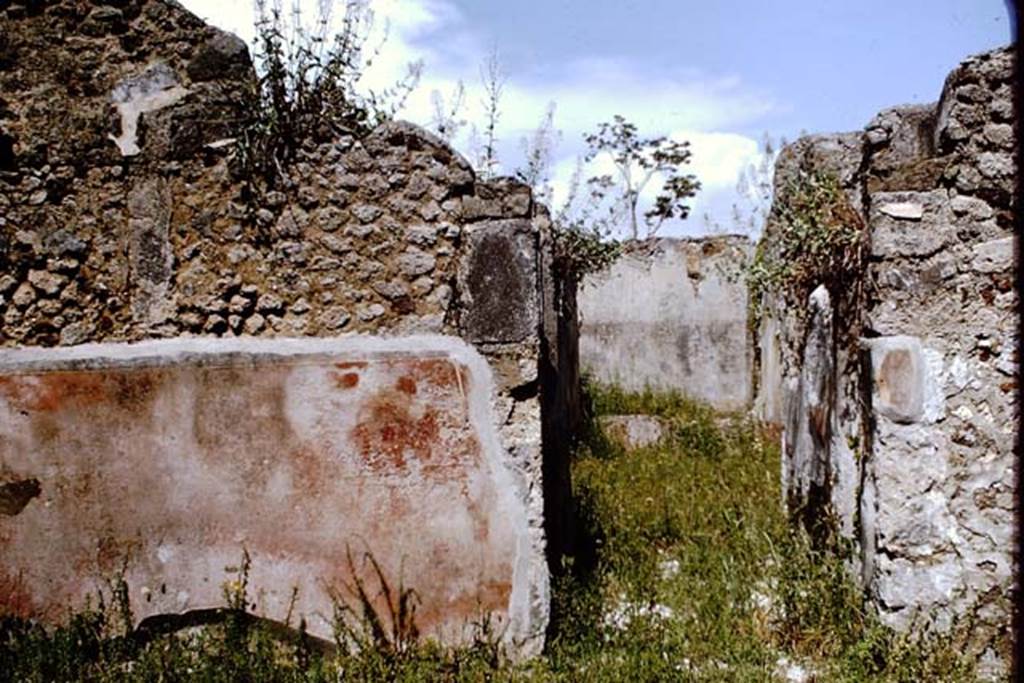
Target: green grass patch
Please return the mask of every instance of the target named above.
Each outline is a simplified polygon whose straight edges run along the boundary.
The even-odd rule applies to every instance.
[[[972,682],[973,660],[965,646],[966,625],[946,635],[899,636],[879,623],[844,569],[841,548],[816,549],[787,523],[780,492],[778,438],[742,416],[717,414],[706,406],[675,395],[589,387],[591,415],[653,413],[669,423],[669,437],[657,445],[626,453],[609,442],[593,419],[573,464],[573,484],[581,535],[588,543],[554,585],[553,610],[557,624],[542,658],[516,666],[504,661],[494,635],[482,627],[475,646],[455,649],[423,643],[380,641],[370,623],[362,647],[351,647],[352,638],[342,638],[336,651],[324,651],[296,632],[274,631],[236,611],[246,604],[244,575],[226,595],[226,618],[213,626],[141,640],[123,628],[128,605],[119,603],[75,616],[67,626],[53,631],[14,620],[0,621],[0,681],[779,681],[780,657],[799,664],[814,674],[807,681]]]

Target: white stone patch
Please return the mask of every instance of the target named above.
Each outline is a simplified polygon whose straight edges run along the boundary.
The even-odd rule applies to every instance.
[[[160,545],[157,550],[157,558],[162,563],[166,563],[172,559],[176,553],[175,549],[167,545]]]
[[[121,81],[112,91],[111,98],[121,116],[121,132],[119,136],[107,136],[116,143],[122,155],[126,157],[138,155],[141,151],[137,139],[139,117],[143,114],[158,110],[174,104],[186,96],[189,91],[178,83],[176,76],[169,66],[162,62],[156,62],[138,75]]]
[[[970,421],[974,416],[973,411],[966,405],[961,405],[956,408],[953,412],[955,416],[964,421]]]
[[[681,567],[679,559],[667,559],[658,564],[662,580],[670,580],[676,577],[679,573]]]
[[[912,202],[896,202],[880,205],[879,210],[880,212],[894,218],[908,220],[919,220],[923,217],[924,211],[922,204]]]
[[[971,377],[971,372],[970,367],[964,358],[958,355],[953,358],[946,370],[945,379],[947,397],[951,397],[963,391],[969,384]]]
[[[1008,270],[1014,265],[1015,243],[1015,238],[1011,236],[982,243],[975,246],[973,250],[974,254],[971,266],[974,270],[983,273],[993,273]]]
[[[877,413],[897,423],[910,424],[924,419],[927,386],[928,362],[919,339],[911,336],[897,335],[863,340],[863,345],[871,351],[873,390],[873,406]]]
[[[945,415],[945,397],[943,389],[944,361],[943,354],[937,350],[925,348],[923,352],[925,363],[925,369],[923,381],[923,420],[927,423],[932,423],[942,420]]]
[[[792,661],[787,656],[782,656],[776,661],[775,675],[788,683],[807,683],[812,680],[811,672],[803,665]]]
[[[670,620],[676,615],[673,609],[665,605],[659,604],[649,605],[630,602],[621,597],[617,605],[609,612],[604,615],[603,623],[606,628],[622,631],[626,629],[634,619],[647,617],[657,620]]]

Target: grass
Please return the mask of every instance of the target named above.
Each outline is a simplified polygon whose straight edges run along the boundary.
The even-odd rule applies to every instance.
[[[97,609],[74,617],[66,627],[53,630],[10,620],[0,623],[0,681],[779,681],[780,659],[799,664],[813,674],[806,681],[972,681],[973,659],[963,645],[966,626],[947,635],[900,636],[882,626],[861,601],[860,592],[848,579],[839,549],[815,550],[804,536],[791,530],[780,502],[778,439],[742,416],[724,416],[679,396],[653,393],[627,394],[612,388],[590,387],[591,413],[646,413],[661,416],[670,426],[664,442],[625,454],[592,423],[573,464],[573,483],[583,548],[556,582],[552,609],[556,624],[544,656],[519,666],[505,662],[493,637],[483,628],[475,646],[449,650],[427,642],[409,647],[347,647],[326,653],[297,633],[281,635],[231,609],[221,623],[201,629],[139,641],[121,627],[127,605]],[[243,576],[226,595],[228,607],[245,605]]]

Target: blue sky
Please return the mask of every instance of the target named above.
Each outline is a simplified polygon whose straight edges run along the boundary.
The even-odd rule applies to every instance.
[[[1011,42],[1010,15],[1003,0],[702,0],[370,0],[378,16],[377,26],[391,25],[385,52],[366,81],[374,88],[395,80],[409,60],[424,60],[424,79],[401,116],[425,125],[430,122],[433,90],[448,97],[459,80],[467,87],[463,116],[472,121],[481,121],[480,63],[497,50],[506,80],[499,131],[502,171],[513,171],[522,161],[520,140],[538,125],[549,102],[556,103],[555,126],[562,132],[552,168],[557,203],[584,148],[581,135],[620,112],[639,125],[642,133],[690,140],[694,154],[692,169],[704,186],[689,220],[663,228],[663,234],[704,234],[708,229],[702,214],[712,213],[712,223],[727,229],[738,170],[758,160],[758,143],[763,133],[793,139],[800,131],[825,132],[860,129],[883,107],[936,100],[946,74],[966,56]],[[251,37],[251,0],[183,0],[192,11],[247,38]],[[467,128],[453,143],[471,158],[474,146]]]

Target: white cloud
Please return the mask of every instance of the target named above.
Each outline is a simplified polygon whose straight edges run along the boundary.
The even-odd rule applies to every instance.
[[[550,102],[557,102],[556,127],[563,132],[552,169],[556,203],[563,197],[577,157],[585,151],[582,135],[619,113],[636,124],[644,135],[666,135],[690,141],[693,155],[690,167],[703,185],[688,223],[666,227],[665,234],[701,232],[696,219],[706,209],[725,225],[739,170],[758,159],[757,141],[728,130],[752,124],[778,107],[772,98],[731,75],[707,74],[696,68],[681,68],[669,74],[633,60],[603,55],[581,55],[564,63],[552,65],[543,76],[508,74],[501,105],[500,152],[504,172],[512,172],[522,161],[520,141],[538,126]],[[431,91],[451,95],[460,79],[465,83],[464,118],[482,123],[484,91],[480,81],[480,65],[490,52],[487,32],[471,25],[451,0],[369,0],[377,21],[369,45],[377,44],[387,26],[387,42],[362,81],[362,86],[379,91],[404,76],[408,63],[423,59],[426,71],[419,87],[410,97],[400,116],[424,125],[429,124],[433,110]],[[182,0],[189,9],[218,26],[234,32],[252,43],[254,15],[250,0]],[[300,0],[305,16],[314,17],[318,0]],[[454,144],[470,157],[468,130]]]

